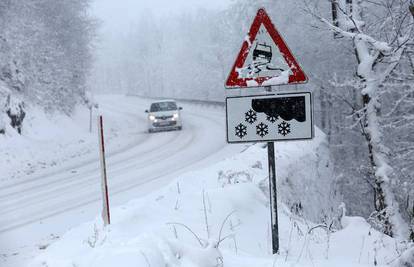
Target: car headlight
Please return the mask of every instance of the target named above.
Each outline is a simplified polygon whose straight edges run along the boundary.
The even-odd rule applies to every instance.
[[[155,116],[153,115],[149,115],[149,119],[152,121],[156,120],[155,119]]]
[[[174,113],[173,116],[174,119],[178,119],[179,115],[178,113]]]

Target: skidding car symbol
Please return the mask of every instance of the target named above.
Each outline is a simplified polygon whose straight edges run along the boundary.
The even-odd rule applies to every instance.
[[[162,101],[155,102],[151,104],[150,109],[145,111],[148,115],[148,132],[151,133],[156,131],[171,130],[181,130],[182,126],[181,113],[182,107],[178,107],[176,102],[173,100],[164,100]]]
[[[272,58],[272,47],[269,45],[257,43],[255,48],[253,52],[253,60],[256,61],[260,60],[262,63],[261,59],[263,59],[265,63],[270,63]]]
[[[274,67],[271,62],[273,54],[272,50],[272,46],[268,45],[265,43],[257,43],[254,50],[253,51],[253,62],[247,68],[257,74],[265,70],[272,70],[283,71],[285,70],[279,67]]]

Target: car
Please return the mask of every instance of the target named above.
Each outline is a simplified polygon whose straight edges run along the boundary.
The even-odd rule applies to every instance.
[[[163,100],[161,101],[153,102],[150,107],[150,109],[145,111],[148,115],[148,132],[150,133],[158,131],[173,130],[182,130],[182,124],[181,113],[182,107],[178,107],[178,106],[175,100]]]
[[[272,58],[272,47],[268,45],[264,44],[257,43],[255,48],[253,52],[253,60],[256,61],[259,59],[260,59],[259,61],[263,60],[267,63],[270,63]]]

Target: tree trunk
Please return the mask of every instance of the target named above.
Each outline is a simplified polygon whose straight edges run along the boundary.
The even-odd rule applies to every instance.
[[[366,86],[370,89],[364,94],[365,89],[362,92],[364,111],[364,136],[367,142],[370,162],[374,187],[375,203],[374,201],[375,210],[374,217],[377,222],[381,224],[383,232],[388,235],[405,241],[409,236],[408,226],[401,215],[398,202],[396,200],[392,190],[391,175],[393,171],[392,167],[388,163],[388,156],[387,154],[388,148],[384,145],[379,121],[380,104],[378,98],[376,89],[377,83],[366,82]]]
[[[372,111],[372,98],[367,94],[363,94],[362,96],[365,113],[366,118],[364,124],[364,136],[366,140],[368,147],[369,159],[372,171],[371,174],[373,176],[374,184],[374,205],[376,213],[376,219],[383,224],[383,232],[389,236],[393,236],[393,230],[389,218],[390,217],[388,213],[385,195],[383,188],[382,189],[384,181],[383,177],[379,176],[376,171],[379,167],[375,159],[375,145],[372,138],[372,128],[377,128],[377,125],[370,125],[370,121],[377,121],[377,118],[371,119],[371,120],[366,117],[371,116],[377,116],[378,112],[377,108],[374,107],[374,113],[370,113],[367,111]]]

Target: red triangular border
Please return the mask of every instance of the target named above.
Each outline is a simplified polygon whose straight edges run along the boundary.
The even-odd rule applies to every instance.
[[[249,43],[253,44],[261,25],[263,24],[273,40],[278,47],[282,55],[292,72],[290,76],[287,84],[291,84],[306,83],[308,78],[298,63],[285,42],[279,33],[266,12],[264,8],[259,9],[248,34],[249,42],[245,40],[234,65],[226,82],[225,87],[229,89],[236,88],[244,88],[248,87],[248,81],[255,81],[259,85],[254,87],[262,86],[263,83],[273,77],[242,78],[239,78],[236,69],[243,67],[249,53],[250,49]]]

